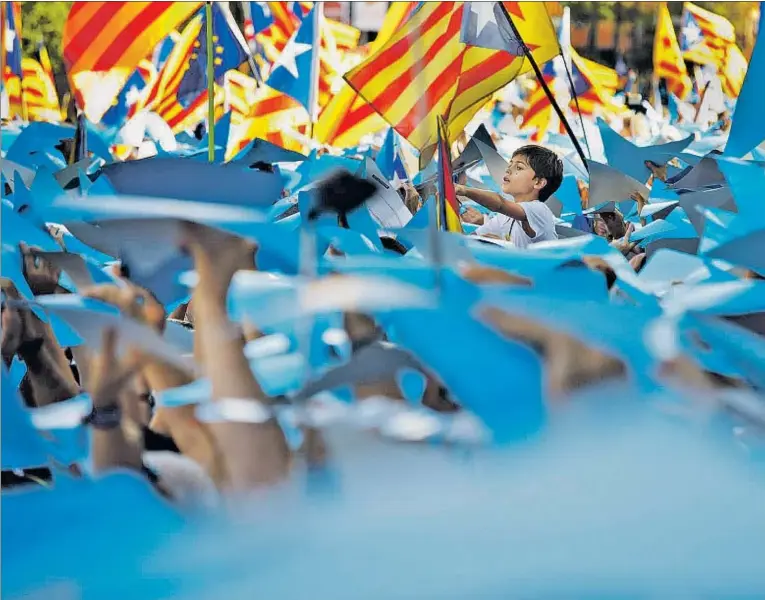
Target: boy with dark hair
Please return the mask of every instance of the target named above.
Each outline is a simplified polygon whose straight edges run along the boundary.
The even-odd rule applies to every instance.
[[[503,179],[502,192],[513,197],[513,201],[506,200],[499,194],[485,190],[470,188],[460,185],[455,186],[457,195],[463,195],[498,214],[489,217],[475,232],[476,235],[484,235],[510,241],[517,247],[524,248],[533,243],[558,239],[555,227],[555,218],[552,212],[544,203],[559,187],[563,178],[563,164],[560,158],[552,151],[537,145],[528,145],[520,148],[514,152]]]

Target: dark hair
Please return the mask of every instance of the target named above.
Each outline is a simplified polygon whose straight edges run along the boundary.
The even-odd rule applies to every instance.
[[[275,171],[273,165],[263,161],[257,161],[251,165],[251,168],[258,171],[270,173],[274,173]]]
[[[545,202],[560,187],[563,177],[563,163],[559,156],[554,152],[541,146],[535,145],[527,145],[518,149],[513,153],[513,157],[520,155],[524,156],[528,161],[530,167],[538,178],[545,178],[546,184],[539,192],[539,200]]]

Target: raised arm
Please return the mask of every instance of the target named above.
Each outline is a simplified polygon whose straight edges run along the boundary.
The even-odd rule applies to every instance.
[[[456,194],[465,196],[491,211],[499,213],[520,221],[526,221],[527,217],[525,211],[519,204],[505,200],[497,193],[486,190],[471,188],[461,185],[455,185]]]

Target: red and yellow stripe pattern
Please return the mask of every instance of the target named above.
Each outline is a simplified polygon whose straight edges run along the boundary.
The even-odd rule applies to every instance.
[[[720,66],[724,63],[728,44],[735,44],[735,29],[731,22],[723,16],[702,8],[690,2],[685,2],[683,6],[683,22],[690,18],[697,25],[701,35],[701,40],[686,50],[683,55],[686,60],[702,64],[712,64]]]
[[[142,59],[148,56],[159,42],[200,8],[201,2],[152,2],[74,2],[65,23],[62,43],[64,60],[72,89],[78,104],[88,113],[85,94],[91,95],[96,87],[100,87],[98,103],[102,104],[88,116],[96,122],[117,95],[127,79]]]
[[[258,94],[258,88],[257,81],[252,77],[237,70],[228,70],[224,77],[225,105],[225,109],[231,112],[231,122],[233,126],[241,124],[246,119],[250,112],[252,106],[257,102]]]
[[[22,89],[28,120],[33,121],[61,122],[61,113],[56,88],[53,80],[40,63],[33,59],[24,57],[22,61]]]
[[[450,142],[454,140],[491,95],[517,76],[531,69],[528,61],[508,53],[465,45],[459,41],[464,2],[423,3],[402,27],[371,57],[345,75],[346,81],[401,135],[417,148],[422,149],[437,143],[437,116],[445,116]],[[559,49],[556,34],[543,3],[527,2],[503,2],[521,36],[540,64],[554,57]]]
[[[658,7],[653,57],[654,76],[665,79],[668,90],[680,99],[685,99],[692,89],[692,82],[688,74],[678,41],[676,36],[670,14],[666,3],[661,3]]]
[[[204,92],[190,104],[184,108],[178,100],[178,92],[182,78],[189,66],[189,62],[203,22],[202,16],[197,14],[184,29],[163,67],[154,86],[147,95],[144,108],[155,112],[164,119],[175,133],[185,130],[194,126],[204,119],[206,115],[208,92]],[[224,101],[224,94],[223,87],[215,85],[215,94],[216,114],[222,113]]]
[[[386,128],[386,122],[358,92],[344,82],[339,92],[334,95],[320,115],[314,129],[314,135],[318,141],[337,147],[351,147],[359,144],[363,136]],[[389,40],[394,33],[401,28],[417,6],[418,2],[392,2],[376,39],[368,45],[359,49],[364,55],[372,55]]]
[[[63,55],[70,74],[86,71],[106,71],[116,68],[123,68],[132,72],[142,58],[146,57],[163,38],[200,8],[202,2],[73,2],[63,32]]]
[[[226,154],[227,159],[233,157],[250,142],[257,138],[263,139],[288,149],[303,151],[302,142],[289,133],[293,131],[301,135],[305,135],[308,123],[308,115],[302,106],[290,96],[266,86],[262,86],[257,91],[255,101],[251,106],[249,112],[236,129],[232,129]]]
[[[457,198],[452,175],[450,145],[447,140],[447,128],[440,115],[437,119],[438,131],[438,153],[439,157],[438,174],[439,179],[438,192],[438,202],[437,221],[440,229],[456,233],[464,233],[460,216],[460,207]]]

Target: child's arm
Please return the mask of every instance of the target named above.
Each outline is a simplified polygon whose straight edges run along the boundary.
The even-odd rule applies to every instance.
[[[520,221],[526,221],[527,217],[525,211],[521,205],[517,203],[504,200],[499,194],[490,191],[467,187],[462,185],[455,185],[455,190],[457,195],[463,195],[490,210],[507,216]]]

